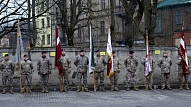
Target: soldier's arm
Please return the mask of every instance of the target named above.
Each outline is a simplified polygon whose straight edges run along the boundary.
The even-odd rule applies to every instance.
[[[49,68],[49,71],[53,70],[52,69],[52,61],[51,63],[50,59],[48,59],[49,65],[48,64]]]
[[[34,72],[34,67],[32,61],[30,64],[31,71]]]
[[[135,56],[135,63],[137,67],[138,65],[138,60]]]
[[[74,65],[77,66],[78,60],[78,56],[77,56],[74,62]]]
[[[12,75],[14,75],[15,67],[15,65],[12,61],[11,63]]]
[[[172,64],[172,62],[170,58],[170,67]]]
[[[87,57],[87,66],[89,64],[89,60],[87,56],[86,59]]]
[[[40,60],[38,60],[37,65],[37,71],[40,71],[40,67],[41,63],[40,65]]]
[[[124,61],[124,64],[127,68],[127,57]]]
[[[68,58],[68,63],[70,69],[71,67],[71,59]]]
[[[145,65],[146,59],[144,56],[141,61],[141,64]]]
[[[117,59],[117,64],[119,70],[121,66],[121,65],[118,58]]]
[[[103,62],[104,66],[107,65],[106,59],[104,58],[103,57]]]
[[[157,65],[161,68],[162,61],[161,57],[158,61]]]

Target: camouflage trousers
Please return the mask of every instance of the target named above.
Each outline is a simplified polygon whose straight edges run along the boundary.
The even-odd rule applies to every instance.
[[[184,81],[185,85],[184,83],[185,87],[188,87],[188,81],[189,73],[179,73],[178,77],[179,75],[179,84],[181,88],[183,84],[183,79],[184,77]]]
[[[83,76],[83,84],[85,89],[88,89],[87,82],[87,72],[78,72],[77,75],[77,90],[80,90],[81,88],[81,82]]]
[[[40,78],[42,87],[42,90],[48,90],[48,86],[49,74],[40,74]]]
[[[13,76],[9,75],[10,76],[2,76],[3,89],[7,89],[6,88],[8,85],[11,90],[13,88],[12,84],[13,80]],[[7,86],[7,82],[8,80],[8,84]]]
[[[113,89],[119,85],[117,84],[118,78],[118,72],[115,72],[114,70],[114,74],[110,77],[111,85],[111,89]]]
[[[161,76],[161,83],[162,87],[165,87],[165,83],[167,87],[170,88],[169,77],[170,77],[170,73],[162,73]]]
[[[126,86],[129,87],[130,87],[131,83],[131,80],[133,82],[133,86],[136,87],[137,85],[137,77],[135,72],[127,72],[126,77]]]
[[[153,73],[150,72],[146,77],[145,75],[146,81],[146,83],[145,83],[147,87],[148,85],[151,90],[152,88],[153,79],[152,81],[153,78]]]
[[[68,80],[68,69],[64,69],[64,71],[62,75],[59,75],[59,80],[60,80],[60,88],[62,88],[62,91],[64,89],[64,90],[67,90],[68,89],[69,80]],[[63,79],[65,79],[63,80]],[[64,82],[63,81],[64,81]]]
[[[31,74],[22,74],[21,77],[22,88],[24,89],[26,85],[30,90],[32,87],[32,78]],[[27,84],[24,83],[27,82]]]
[[[104,88],[104,72],[103,71],[99,72],[94,71],[94,88],[97,89],[98,81],[99,78],[100,80],[100,87],[103,88]]]

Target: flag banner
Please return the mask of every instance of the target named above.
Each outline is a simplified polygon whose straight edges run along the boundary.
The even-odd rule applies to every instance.
[[[184,30],[182,27],[182,33],[180,41],[180,49],[179,54],[182,59],[181,62],[183,74],[184,73],[188,71],[188,60],[186,46],[184,39]]]
[[[91,28],[91,24],[89,29],[90,31],[90,46],[89,59],[89,73],[92,74],[95,69],[94,56],[94,47],[92,33]]]
[[[113,62],[112,49],[111,40],[110,29],[108,29],[108,37],[107,48],[106,52],[108,55],[109,60],[108,58],[107,71],[107,76],[109,76],[109,77],[114,74],[113,69]]]
[[[56,40],[55,38],[56,42],[56,46],[55,59],[55,67],[58,68],[59,72],[59,76],[60,74],[61,76],[64,71],[63,67],[62,66],[62,61],[60,59],[62,55],[62,51],[60,43],[60,39],[58,35],[58,29],[56,25]]]
[[[145,69],[145,75],[146,77],[149,73],[150,72],[152,71],[150,63],[150,57],[149,48],[148,35],[148,31],[146,31],[146,56]]]
[[[20,25],[20,21],[18,19],[18,23],[17,34],[17,42],[16,55],[16,65],[15,69],[16,71],[21,73],[20,66],[21,68],[21,57],[24,52],[23,42],[22,39],[22,35],[20,30],[20,26],[18,25]]]

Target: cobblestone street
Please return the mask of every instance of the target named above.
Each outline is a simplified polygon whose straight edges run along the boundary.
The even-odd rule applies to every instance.
[[[180,90],[176,89],[172,90],[171,91],[167,90],[162,91],[162,90],[157,89],[153,91],[146,91],[142,90],[138,91],[129,91],[121,90],[118,92],[112,92],[108,91],[104,92],[92,92],[94,91],[86,92],[81,92],[77,93],[76,91],[70,91],[67,93],[61,93],[57,91],[51,91],[48,93],[33,92],[32,94],[27,93],[21,94],[17,92],[13,94],[5,93],[7,94],[1,94],[0,97],[0,107],[190,107],[191,102],[190,99],[191,97],[190,90],[186,91],[187,90]]]

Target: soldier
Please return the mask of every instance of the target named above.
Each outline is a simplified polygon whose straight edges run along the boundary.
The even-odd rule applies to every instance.
[[[104,86],[104,71],[105,67],[104,67],[107,63],[104,57],[102,56],[100,56],[100,52],[98,49],[96,52],[96,55],[94,59],[95,59],[94,62],[95,60],[95,64],[94,79],[94,91],[96,92],[97,91],[98,79],[99,77],[100,79],[100,89],[101,91],[105,91]]]
[[[77,92],[80,92],[81,90],[81,80],[83,76],[83,80],[84,90],[85,92],[89,92],[87,85],[87,69],[89,62],[87,55],[86,57],[85,54],[84,50],[81,50],[80,53],[81,54],[77,56],[74,62],[74,65],[77,66]]]
[[[37,69],[38,73],[40,76],[42,88],[42,91],[40,92],[44,93],[48,93],[48,86],[49,74],[51,74],[52,64],[49,58],[46,57],[46,52],[42,52],[42,57],[38,60],[37,65]]]
[[[28,55],[26,54],[22,57],[24,57],[24,61],[21,61],[21,74],[22,88],[22,93],[26,92],[25,91],[25,83],[27,80],[27,84],[29,91],[29,93],[32,93],[31,89],[32,87],[32,75],[31,75],[33,71],[34,73],[34,68],[32,63],[29,59],[28,61]]]
[[[141,62],[144,66],[145,69],[143,70],[146,70],[145,66],[146,68],[146,62],[148,61],[148,57],[149,58],[151,70],[147,76],[145,76],[146,80],[146,84],[145,88],[146,92],[148,89],[153,90],[152,85],[152,75],[154,71],[154,66],[155,62],[153,57],[149,55],[150,56],[146,55],[148,56],[142,58]]]
[[[13,94],[13,89],[12,91],[13,87],[12,84],[13,80],[14,70],[14,65],[12,61],[10,60],[9,59],[9,55],[7,54],[5,54],[4,58],[5,58],[0,64],[0,69],[2,72],[2,76],[3,90],[2,94],[5,94],[6,92],[6,83],[8,80],[9,90],[10,88],[10,93]]]
[[[116,56],[116,52],[114,51],[112,52],[113,56],[113,66],[114,74],[110,76],[111,86],[111,91],[119,91],[118,86],[117,88],[118,84],[117,85],[118,78],[118,73],[120,73],[121,69],[120,70],[120,65],[121,65],[118,58]]]
[[[136,73],[136,68],[138,65],[138,61],[136,57],[134,57],[134,51],[129,51],[129,56],[125,59],[124,63],[127,68],[126,80],[127,90],[128,92],[130,89],[130,85],[131,79],[132,79],[134,87],[134,90],[138,91],[137,83],[136,79],[137,81],[137,77],[135,71]]]
[[[182,60],[183,59],[178,59],[176,63],[178,66],[178,72],[179,80],[180,90],[182,90],[183,80],[184,77],[185,87],[185,89],[187,90],[191,89],[188,87],[188,80],[189,74],[189,70],[188,70],[185,72],[182,71],[182,62],[181,64]]]
[[[166,83],[168,91],[169,90],[171,90],[170,83],[169,84],[170,71],[170,67],[172,64],[170,56],[169,58],[167,52],[163,52],[163,57],[160,58],[158,62],[158,65],[161,69],[161,86],[162,84],[161,89],[162,90],[166,89],[165,88],[165,83]]]
[[[69,57],[65,54],[65,50],[63,48],[62,51],[62,55],[60,59],[61,63],[62,61],[63,72],[59,75],[60,83],[60,92],[67,92],[68,90],[68,81],[69,83],[68,79],[68,75],[71,71],[71,61]],[[63,85],[63,76],[64,78],[64,88]]]

